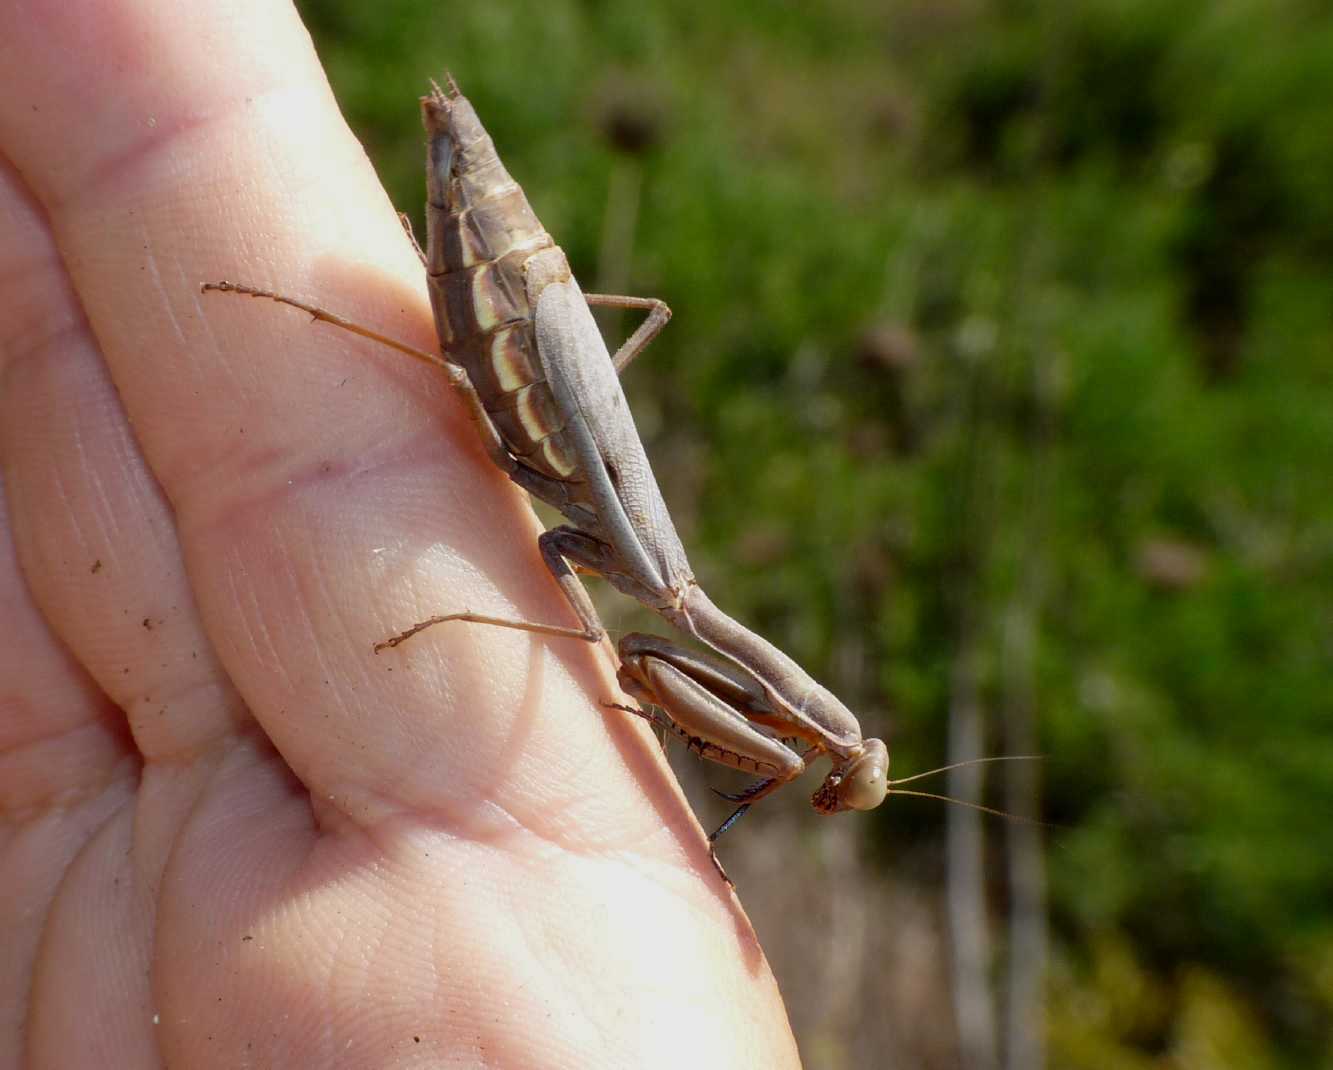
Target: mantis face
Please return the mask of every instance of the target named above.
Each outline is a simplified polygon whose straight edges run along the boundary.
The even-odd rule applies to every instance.
[[[841,764],[836,764],[812,798],[812,804],[819,813],[830,814],[848,810],[863,811],[873,809],[882,803],[889,790],[889,755],[887,747],[880,739],[864,739],[860,753]]]

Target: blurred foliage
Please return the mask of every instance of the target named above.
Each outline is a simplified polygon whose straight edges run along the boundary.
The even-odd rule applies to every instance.
[[[413,100],[447,64],[495,136],[503,157],[590,290],[608,280],[668,300],[677,318],[627,378],[634,409],[696,569],[717,600],[788,650],[889,738],[901,771],[939,764],[961,617],[970,612],[982,635],[984,697],[1000,702],[1006,613],[1027,612],[1036,620],[1033,685],[1044,763],[1044,812],[1060,824],[1048,860],[1058,980],[1048,1025],[1053,1065],[1084,1067],[1333,1067],[1333,393],[1333,10],[1322,0],[1102,0],[1068,5],[996,0],[671,3],[306,0],[301,6],[343,108],[400,207],[421,203],[421,136]],[[936,849],[941,814],[903,801],[860,826],[885,860]]]

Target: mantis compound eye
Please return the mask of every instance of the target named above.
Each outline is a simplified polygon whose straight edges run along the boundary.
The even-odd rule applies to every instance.
[[[889,755],[886,745],[879,739],[869,739],[864,742],[865,752],[849,764],[837,789],[838,800],[841,808],[863,811],[875,808],[883,802],[888,792]]]

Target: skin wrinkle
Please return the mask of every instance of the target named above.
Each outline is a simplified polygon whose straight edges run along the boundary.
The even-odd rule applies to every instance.
[[[276,461],[286,453],[298,449],[294,445],[250,451],[245,435],[245,414],[237,412],[229,415],[229,436],[216,435],[202,442],[187,440],[169,455],[154,458],[154,471],[176,513],[179,528],[188,525],[192,495],[202,499],[205,505],[217,505],[213,512],[226,516],[236,504],[221,498],[220,488],[258,483],[254,493],[264,493],[266,488],[253,475],[272,471],[278,479],[282,476]],[[215,395],[247,396],[253,393],[247,389],[255,380],[236,372],[249,358],[247,353],[237,352],[235,361],[226,357],[211,362],[212,375],[224,381],[208,383],[208,390]],[[221,416],[212,416],[210,397],[197,385],[193,390],[194,403],[213,420],[221,422]]]
[[[37,281],[41,275],[51,273],[59,260],[52,247],[50,255],[36,254],[26,258],[0,262],[0,292],[10,293],[31,285],[34,290],[45,290],[44,284],[39,285]],[[6,232],[12,234],[11,229],[16,221],[11,218],[0,219]],[[0,155],[0,168],[12,166]],[[13,242],[6,244],[18,245],[27,243]],[[24,221],[19,221],[18,225],[22,226]]]
[[[575,953],[570,956],[568,944],[559,938],[564,934],[550,932],[550,927],[540,924],[523,924],[527,920],[519,913],[515,913],[515,930],[529,961],[532,972],[546,975],[548,991],[561,992],[573,1005],[568,1014],[574,1021],[587,1022],[592,1020],[586,1001],[577,998],[577,986],[568,986],[568,991],[563,991],[561,978],[575,972],[577,965],[577,941],[575,941]],[[591,1036],[586,1050],[601,1050]],[[533,874],[534,879],[540,879],[540,874]]]
[[[354,898],[356,923],[342,926],[338,932],[338,938],[329,951],[329,987],[336,988],[344,984],[354,990],[356,1003],[361,1003],[367,995],[366,978],[371,975],[375,949],[382,944],[385,931],[391,924],[386,911],[376,911],[377,900],[363,888],[356,886],[348,890]]]
[[[62,223],[71,218],[70,205],[102,203],[119,189],[141,187],[144,173],[149,173],[189,138],[200,143],[219,137],[211,128],[240,119],[248,124],[261,109],[257,106],[287,97],[308,100],[318,95],[309,90],[283,84],[279,87],[223,98],[212,96],[193,99],[214,104],[213,109],[188,115],[169,127],[159,124],[143,127],[148,133],[97,159],[82,171],[61,168],[61,185],[47,184],[42,190],[41,202],[47,209],[58,248],[64,248]],[[306,105],[306,112],[319,112],[317,105]],[[67,160],[82,160],[82,156],[73,153]],[[302,109],[293,107],[293,114],[300,114]],[[150,186],[145,189],[150,195],[154,188]]]
[[[152,284],[154,293],[159,297],[158,303],[165,313],[176,341],[184,347],[187,343],[186,335],[177,318],[172,303],[165,298],[167,294],[180,287],[165,287],[158,265],[158,258],[154,251],[150,241],[143,241],[145,256],[145,262]],[[144,238],[151,237],[141,222],[140,227]],[[184,279],[184,272],[180,270],[178,261],[178,282]]]
[[[48,919],[49,940],[40,958],[33,988],[39,999],[38,1011],[26,1023],[34,1039],[55,1028],[60,1014],[50,1015],[54,1002],[42,991],[61,987],[58,975],[44,976],[44,969],[58,953],[50,946],[69,941],[68,925],[63,934],[58,927],[78,901],[80,885],[100,878],[113,885],[104,892],[112,926],[93,940],[80,941],[79,951],[88,974],[108,977],[108,967],[115,963],[131,966],[125,973],[111,972],[112,982],[99,992],[98,1006],[85,1008],[94,1022],[95,1043],[105,1047],[108,1040],[137,1015],[148,1016],[150,999],[144,968],[148,962],[144,939],[149,927],[148,915],[140,910],[151,894],[139,878],[143,851],[131,838],[137,813],[136,796],[131,794],[91,833],[67,869]],[[118,1020],[108,1029],[107,1016]],[[33,1056],[32,1065],[40,1065],[40,1060]],[[137,1058],[131,1064],[142,1065]]]
[[[287,573],[293,590],[301,591],[309,596],[301,601],[300,610],[306,630],[313,636],[320,634],[316,618],[311,615],[311,607],[316,604],[330,606],[329,615],[340,636],[347,640],[347,645],[353,648],[364,646],[368,651],[375,640],[351,633],[347,616],[341,611],[344,607],[345,591],[339,586],[330,582],[334,573],[332,569],[316,568],[305,575],[289,565],[299,557],[300,545],[292,543],[289,534],[284,531],[279,533],[282,545],[284,564],[288,565]],[[321,661],[319,670],[327,676],[334,670]]]
[[[92,462],[87,450],[85,427],[76,420],[69,425],[69,441],[78,459],[77,471],[87,479],[87,486],[95,493],[97,507],[94,518],[104,539],[91,539],[79,520],[81,511],[74,506],[72,497],[64,478],[64,466],[55,466],[54,486],[86,553],[94,554],[93,544],[114,545],[121,530],[115,511],[108,497],[99,466]],[[24,362],[33,361],[44,368],[57,362],[67,363],[86,359],[86,323],[80,320],[73,325],[78,331],[78,338],[69,340],[75,344],[54,346],[47,352],[32,352],[19,359]],[[138,466],[138,457],[127,446],[125,436],[112,429],[113,447],[125,470],[135,472]],[[100,410],[100,398],[92,401]]]
[[[192,737],[175,749],[156,746],[145,752],[146,759],[156,765],[184,764],[230,739],[238,726],[250,722],[249,711],[226,680],[216,680],[212,672],[202,671],[193,675],[181,686],[169,686],[164,683],[141,689],[138,694],[128,695],[119,700],[119,704],[126,712],[132,731],[139,740],[141,735],[136,726],[135,708],[144,708],[144,716],[152,716],[154,710],[194,705],[193,698],[211,691],[219,692],[217,698],[211,703],[200,702],[199,706],[209,706],[220,709],[228,715],[220,720],[217,731],[209,735]],[[174,679],[178,671],[167,674],[166,679]]]
[[[9,955],[22,958],[30,974],[38,958],[42,941],[47,932],[49,911],[74,862],[88,842],[133,800],[132,793],[117,794],[114,781],[101,795],[93,796],[85,807],[61,811],[49,809],[29,820],[20,813],[21,834],[26,841],[19,856],[29,862],[34,861],[29,852],[37,852],[37,839],[45,842],[40,867],[25,867],[25,881],[30,891],[25,920],[30,922],[27,930],[14,932],[7,948]],[[0,1010],[0,1019],[5,1033],[25,1034],[32,1012],[32,984],[19,987],[10,1006]],[[12,841],[2,845],[7,849],[15,846]]]
[[[205,526],[246,527],[250,516],[270,517],[277,503],[305,492],[318,499],[325,497],[319,489],[326,485],[338,490],[347,479],[347,463],[307,454],[299,442],[285,447],[252,452],[243,451],[240,460],[234,459],[229,471],[210,465],[215,474],[210,480],[188,479],[184,481],[195,494],[179,493],[174,501],[178,523],[189,535]],[[408,439],[394,439],[391,452],[369,461],[366,453],[357,453],[358,464],[353,470],[358,477],[387,485],[401,465],[411,465],[405,476],[419,465],[420,444],[435,440],[441,432],[434,424]],[[219,485],[230,483],[238,489],[232,498],[220,493]]]
[[[339,586],[330,582],[332,573],[323,569],[316,569],[310,582],[314,585],[312,602],[333,607],[330,614],[332,626],[337,629],[336,634],[346,640],[346,645],[352,647],[357,646],[357,640],[349,628],[345,614],[335,611],[343,608],[344,597]],[[317,633],[314,619],[310,614],[307,606],[303,604],[301,608],[302,615],[308,629],[312,635]],[[330,669],[321,661],[320,670],[327,674]],[[293,570],[294,585],[299,583],[297,576]]]
[[[124,434],[118,434],[113,445],[128,476],[127,492],[132,498],[136,513],[145,518],[148,536],[153,540],[153,546],[166,555],[179,553],[174,528],[171,524],[172,510],[163,489],[143,463],[131,438]],[[107,534],[128,535],[117,521]],[[106,493],[104,477],[99,477],[99,487]]]
[[[213,679],[217,667],[207,657],[184,667],[188,675],[182,682],[179,665],[160,673],[154,661],[145,660],[140,670],[128,675],[105,668],[90,671],[109,698],[123,710],[142,748],[152,740],[143,738],[138,726],[145,718],[158,717],[164,708],[179,704],[188,705],[193,694],[206,688],[218,690],[224,708],[231,708],[229,720],[244,719],[244,710],[228,686]],[[66,480],[66,467],[57,465],[47,486],[61,501],[73,532],[89,558],[95,553],[79,520],[82,511]],[[79,486],[91,490],[93,502],[106,514],[96,518],[98,523],[109,531],[113,545],[120,526],[115,520],[116,512],[107,499],[100,471],[96,465],[84,463],[78,469],[89,478]],[[177,754],[188,756],[226,732],[221,727],[216,735],[181,746]],[[73,430],[76,451],[81,458],[88,458],[83,430],[76,426]],[[153,750],[153,760],[170,759],[171,752]],[[132,462],[126,468],[137,475],[139,470]],[[160,503],[154,500],[145,505],[160,509]],[[124,436],[115,436],[118,446],[125,443]],[[142,480],[134,479],[135,488],[142,488]]]
[[[29,362],[50,360],[82,343],[86,337],[87,325],[81,313],[66,312],[48,307],[48,303],[39,302],[34,305],[24,305],[29,311],[19,316],[6,316],[0,323],[0,359],[4,365],[2,382],[11,381]],[[42,311],[31,311],[35,307]]]
[[[9,317],[0,320],[0,330],[3,334],[3,343],[0,347],[0,357],[3,365],[0,369],[0,385],[7,391],[18,370],[22,370],[32,360],[45,360],[72,347],[68,343],[75,341],[82,342],[86,335],[87,325],[81,316],[54,316],[44,318],[34,317],[44,328],[33,330],[35,338],[18,337],[10,330],[11,322]]]
[[[67,482],[67,465],[54,466],[47,485],[48,491],[61,505],[73,537],[83,549],[77,556],[91,561],[94,553],[99,561],[108,554],[103,545],[115,546],[121,534],[100,467],[88,463],[88,451],[83,426],[77,425],[72,430],[75,453],[84,461],[76,468],[88,475],[87,481],[81,482],[78,494]],[[200,682],[194,681],[179,693],[164,698],[161,694],[161,680],[174,680],[176,672],[158,673],[155,662],[143,666],[147,672],[138,672],[127,676],[98,664],[92,673],[102,687],[127,713],[133,725],[145,715],[149,716],[164,702],[175,702]],[[89,504],[93,506],[91,517],[97,529],[96,540],[89,540],[87,529],[81,520]],[[145,501],[140,514],[150,514],[161,507],[159,501]],[[124,436],[115,436],[115,446],[122,449],[125,444]],[[143,481],[135,479],[131,483],[136,492],[143,489]],[[137,464],[126,464],[123,470],[137,473]],[[208,673],[202,664],[197,672]]]
[[[22,752],[32,757],[39,749],[65,749],[72,744],[82,758],[114,753],[115,757],[98,766],[95,774],[83,776],[76,784],[60,786],[52,781],[40,795],[32,791],[34,781],[25,779],[22,805],[1,788],[0,797],[6,827],[19,828],[36,819],[68,812],[99,796],[110,787],[122,783],[137,782],[141,766],[137,756],[126,754],[109,739],[107,725],[100,717],[72,724],[62,730],[37,738],[25,740],[6,750],[0,756],[6,764],[13,763]],[[86,746],[79,737],[88,737]]]
[[[440,969],[441,981],[452,995],[465,990],[472,997],[465,1002],[469,1031],[477,1036],[477,1051],[481,1051],[481,1041],[507,1025],[509,1008],[512,1004],[507,992],[500,998],[499,1006],[488,1006],[482,997],[486,991],[497,987],[489,975],[493,970],[492,962],[516,959],[525,949],[521,934],[516,934],[512,927],[505,927],[491,936],[492,944],[479,974],[460,974],[458,970]],[[516,915],[508,889],[519,883],[511,878],[505,886],[498,887],[489,893],[483,922],[498,914]],[[451,948],[435,934],[438,926],[432,926],[432,962],[447,961]],[[531,964],[524,956],[524,990],[533,987]],[[549,1047],[543,1050],[540,1066],[553,1066]],[[562,1030],[577,1023],[575,1019],[558,1017]],[[512,1065],[537,1065],[532,1059],[517,1059]],[[448,914],[441,918],[441,923],[454,920]],[[554,991],[558,995],[568,984],[564,983]],[[545,977],[545,971],[541,970],[537,977]]]
[[[331,573],[323,569],[315,570],[313,578],[314,597],[301,602],[301,612],[311,635],[319,634],[315,619],[308,613],[308,605],[317,603],[340,609],[344,600],[342,591],[330,583]],[[350,648],[370,644],[351,632],[347,613],[332,611],[330,615],[337,635],[344,638]],[[354,723],[364,704],[359,701],[354,704],[340,693],[336,695],[338,707],[348,721]],[[325,660],[322,645],[312,643],[320,675],[328,680],[336,669]],[[441,705],[447,709],[453,705],[450,680],[452,674],[445,673],[444,678],[445,692],[441,697]],[[381,666],[372,666],[358,674],[358,678],[373,686],[372,672]],[[295,570],[290,570],[294,587],[300,588],[301,582]],[[380,803],[387,803],[388,799],[380,799]]]
[[[40,206],[15,166],[4,153],[0,153],[0,208],[4,213],[0,223],[11,239],[2,246],[4,259],[0,261],[0,293],[26,295],[30,292],[36,296],[36,303],[49,305],[52,313],[63,312],[76,305],[58,251],[45,228],[46,220]],[[46,301],[45,296],[55,286],[61,300]],[[29,308],[32,302],[24,300],[13,303],[22,308]],[[37,317],[39,322],[44,322],[45,317]]]
[[[572,1067],[581,1066],[582,1058],[579,1053],[607,1050],[606,1038],[600,1035],[590,1023],[597,1020],[596,1009],[591,1003],[598,998],[593,992],[584,993],[583,986],[567,984],[565,977],[577,974],[578,961],[570,962],[568,956],[561,956],[560,965],[553,963],[549,954],[542,954],[540,950],[549,950],[552,946],[549,941],[535,939],[532,931],[538,927],[523,925],[521,912],[511,915],[518,922],[514,926],[520,946],[527,956],[529,971],[544,978],[544,984],[530,986],[541,991],[547,1001],[553,998],[560,1001],[559,1009],[546,1006],[547,1013],[556,1013],[565,1023],[575,1023],[580,1027],[561,1037],[563,1048],[560,1054],[561,1062]]]
[[[198,282],[190,286],[190,297],[195,311],[193,323],[203,325],[211,344],[206,351],[196,345],[181,354],[193,367],[206,362],[221,381],[212,387],[216,393],[230,393],[240,396],[248,395],[261,381],[261,372],[250,366],[251,354],[236,349],[218,336],[211,319],[201,305],[204,294],[198,292]],[[166,486],[195,488],[200,482],[195,476],[201,471],[212,471],[228,456],[210,456],[201,451],[192,464],[193,451],[185,451],[185,457],[173,465],[163,464],[158,476]],[[207,404],[197,384],[194,389],[194,399],[201,404]]]
[[[496,852],[508,858],[523,858],[523,839],[545,845],[563,854],[577,853],[571,845],[549,835],[520,818],[492,794],[482,797],[472,797],[467,799],[441,798],[426,808],[416,804],[409,808],[396,799],[388,812],[372,820],[357,823],[361,831],[389,857],[396,857],[402,836],[400,824],[408,814],[415,815],[414,827],[429,830],[433,836],[443,836],[448,840],[471,845],[479,849]]]
[[[402,451],[381,460],[362,465],[356,471],[358,478],[371,478],[388,487],[390,480],[400,480],[410,485],[421,470],[432,468],[437,462],[435,455],[439,450],[439,429],[425,428],[404,442]],[[400,502],[400,508],[413,510],[406,515],[411,520],[421,520],[436,513],[465,513],[471,503],[461,487],[452,484],[441,488],[432,488],[432,500],[441,502],[435,508],[396,496],[395,500]],[[397,545],[393,547],[393,556],[398,557],[412,539],[411,534],[404,533],[397,537]],[[436,443],[429,454],[424,457],[420,445]],[[381,554],[381,562],[385,569],[389,569],[388,554]],[[441,545],[438,539],[426,548],[430,551]],[[508,538],[508,534],[496,533],[496,539]]]
[[[297,627],[309,637],[310,641],[306,645],[307,655],[313,658],[316,675],[327,684],[341,676],[339,669],[328,661],[324,643],[316,640],[320,633],[316,620],[311,614],[310,601],[304,597],[296,597],[294,604],[299,615]],[[295,564],[297,557],[291,552],[292,546],[279,547],[290,552],[280,552],[281,569],[288,582],[286,588],[301,593],[305,585]],[[350,720],[352,712],[343,694],[336,691],[332,699],[325,697],[324,702],[331,702],[338,711],[343,714],[345,720]],[[279,533],[279,539],[285,541],[283,535]]]
[[[95,539],[90,539],[79,521],[79,510],[71,507],[69,511],[71,524],[74,528],[86,555],[92,556],[94,545],[114,546],[118,544],[121,531],[114,508],[98,466],[89,458],[83,426],[77,422],[70,430],[70,443],[78,459],[77,470],[84,476],[93,501],[93,517],[98,529]]]
[[[352,992],[352,998],[344,1000],[358,1007],[370,1007],[365,998],[365,978],[376,973],[381,963],[392,962],[404,944],[418,946],[423,926],[430,923],[430,914],[413,912],[402,926],[396,926],[389,912],[380,908],[367,923],[361,910],[357,915],[357,923],[346,927],[339,947],[331,960],[331,988]],[[386,867],[378,887],[369,882],[358,882],[353,890],[359,906],[375,907],[373,896],[376,891],[383,891],[382,900],[390,902],[411,902],[414,897],[414,886],[409,876],[399,867]],[[402,979],[405,992],[427,996],[437,987],[437,971],[433,957],[423,956]],[[375,1030],[391,1045],[400,1035],[393,1027],[401,1012],[396,1008],[383,1008],[373,1017]]]
[[[243,647],[256,657],[268,670],[279,675],[286,691],[291,692],[296,690],[294,682],[277,650],[255,603],[253,586],[246,584],[245,589],[250,599],[243,598],[239,580],[246,573],[239,559],[239,548],[233,545],[227,548],[228,560],[225,565],[226,589],[234,608],[233,617],[244,624]],[[257,624],[259,631],[257,635],[255,628]]]
[[[50,474],[49,488],[59,505],[63,514],[73,519],[77,514],[71,490],[65,473],[57,466]],[[21,531],[19,537],[25,540],[39,558],[45,557],[44,543],[28,536]],[[75,530],[86,549],[87,541],[79,527],[74,523]],[[61,562],[51,562],[57,565]]]
[[[204,348],[207,353],[225,353],[225,347],[218,337],[213,325],[213,320],[205,313],[202,303],[206,296],[201,292],[192,292],[190,296],[193,326],[195,330],[199,331],[208,344]]]
[[[366,917],[367,909],[375,905],[373,897],[359,881],[349,891],[358,907],[355,923],[339,926],[337,940],[329,949],[323,963],[322,982],[327,989],[341,993],[346,989],[353,991],[353,999],[342,994],[342,1001],[358,1006],[365,1006],[365,979],[374,972],[368,968],[375,958],[374,951],[383,944],[384,935],[392,923],[387,916]]]

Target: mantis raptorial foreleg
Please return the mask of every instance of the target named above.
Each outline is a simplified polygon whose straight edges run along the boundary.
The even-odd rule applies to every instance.
[[[759,681],[735,666],[702,655],[654,635],[630,633],[617,645],[621,663],[617,676],[623,690],[651,708],[648,720],[682,738],[688,749],[709,760],[763,777],[741,793],[722,796],[742,804],[708,839],[713,843],[755,803],[803,773],[809,759],[820,752],[815,746],[798,755],[776,735],[784,723]]]
[[[739,770],[760,774],[761,778],[737,793],[713,792],[739,805],[709,836],[710,849],[754,804],[801,775],[822,749],[817,743],[797,752],[788,745],[800,739],[778,738],[785,724],[759,680],[731,664],[704,656],[657,636],[634,633],[624,636],[618,647],[622,665],[617,675],[623,689],[647,706],[647,710],[611,703],[603,705],[632,713],[677,736],[699,756]],[[901,788],[905,784],[960,766],[1035,758],[1029,755],[976,758],[894,780],[887,779],[887,753],[878,741],[868,741],[864,758],[836,766],[814,797],[815,808],[827,813],[843,808],[866,809],[858,803],[891,791],[949,802],[1010,819],[1024,820],[997,809],[933,793]],[[727,877],[713,854],[720,873]]]

